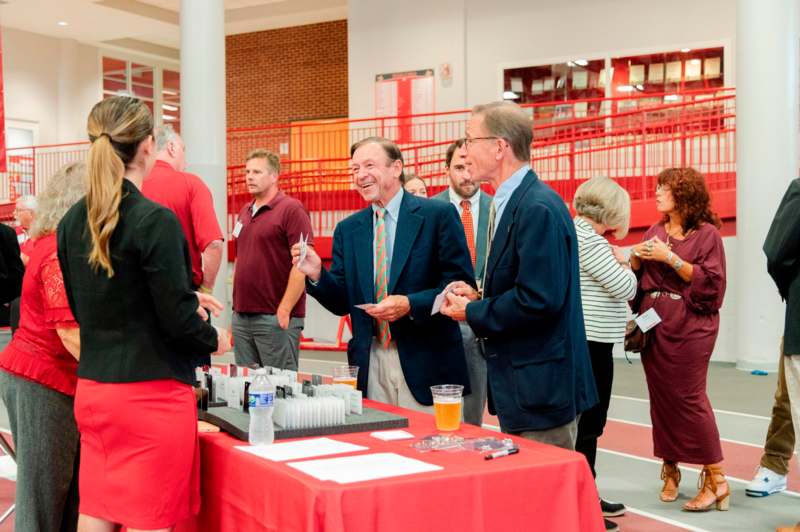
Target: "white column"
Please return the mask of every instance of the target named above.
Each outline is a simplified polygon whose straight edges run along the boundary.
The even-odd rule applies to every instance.
[[[223,233],[227,233],[226,138],[226,97],[224,9],[223,0],[181,0],[180,20],[181,30],[181,133],[187,148],[187,170],[201,177],[210,188],[214,198],[214,205]],[[225,252],[214,290],[214,296],[226,304],[228,312],[216,323],[229,323],[230,303],[227,296],[227,252]]]
[[[777,352],[783,327],[784,306],[781,302],[774,284],[766,272],[766,260],[761,248],[775,211],[789,182],[798,176],[798,77],[799,13],[797,0],[737,0],[736,66],[737,178],[737,214],[736,273],[735,284],[728,287],[729,295],[735,296],[737,365],[741,369],[777,369]]]

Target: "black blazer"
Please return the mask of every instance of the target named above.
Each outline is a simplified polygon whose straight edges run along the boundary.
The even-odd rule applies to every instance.
[[[125,179],[123,183],[123,197],[119,207],[120,219],[110,241],[110,247],[114,276],[108,279],[105,270],[94,271],[88,262],[91,241],[87,219],[87,206],[84,198],[71,208],[58,226],[58,254],[70,307],[80,327],[81,353],[77,376],[101,382],[132,382],[172,378],[190,384],[194,382],[194,368],[218,347],[216,330],[197,315],[198,300],[190,285],[188,247],[177,218],[170,210],[145,198],[132,182]]]
[[[463,384],[465,394],[471,393],[460,329],[456,322],[441,314],[431,315],[432,304],[437,294],[451,281],[462,280],[474,286],[474,276],[464,233],[455,206],[438,201],[423,199],[404,192],[399,212],[387,294],[407,295],[412,309],[408,315],[390,324],[391,337],[396,342],[404,377],[416,401],[424,405],[432,405],[431,385],[441,384]],[[353,305],[375,302],[373,249],[374,213],[370,206],[343,220],[335,227],[330,271],[324,269],[317,285],[307,282],[308,293],[335,315],[351,314],[353,337],[348,344],[348,360],[359,367],[358,388],[366,394],[368,387],[370,345],[375,333],[375,319]]]
[[[767,258],[767,271],[774,281],[782,298],[786,301],[786,308],[784,332],[784,353],[788,355],[800,355],[800,179],[795,179],[790,184],[775,215],[764,244],[763,249]]]
[[[502,429],[512,432],[548,429],[564,425],[597,403],[597,394],[586,340],[580,292],[577,240],[573,222],[562,199],[530,170],[510,198],[497,225],[487,265],[483,299],[467,304],[467,320],[478,338],[483,338],[489,381],[489,412],[497,413]]]
[[[24,272],[24,267],[20,257],[20,249],[15,231],[10,227],[4,224],[0,224],[0,304],[6,304],[20,296],[23,276]]]

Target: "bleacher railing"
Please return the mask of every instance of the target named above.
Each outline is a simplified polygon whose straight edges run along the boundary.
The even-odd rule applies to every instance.
[[[598,174],[617,179],[629,192],[633,200],[647,200],[654,195],[655,177],[662,169],[673,166],[693,166],[705,174],[712,191],[735,189],[735,94],[732,88],[669,94],[640,94],[621,97],[552,102],[522,105],[533,117],[532,167],[569,203],[579,183]],[[466,110],[432,114],[347,120],[330,120],[230,129],[228,133],[228,232],[234,227],[236,214],[249,198],[244,185],[244,157],[253,148],[267,148],[281,155],[282,163],[281,188],[301,200],[309,211],[316,236],[330,236],[337,222],[364,205],[359,195],[353,190],[348,166],[350,145],[357,140],[376,135],[396,139],[403,151],[407,171],[413,171],[425,180],[432,195],[447,186],[444,165],[445,151],[452,141],[463,136],[470,113]],[[37,193],[61,165],[86,157],[88,142],[8,149],[8,176],[0,185],[0,202],[9,202],[22,195]],[[0,218],[7,218],[10,212],[0,211]]]

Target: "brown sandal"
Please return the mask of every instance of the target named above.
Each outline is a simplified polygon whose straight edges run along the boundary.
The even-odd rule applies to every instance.
[[[721,465],[708,465],[703,468],[700,475],[698,484],[699,492],[694,498],[683,506],[683,511],[696,512],[703,512],[711,510],[713,506],[720,511],[726,511],[729,509],[730,497],[730,489],[725,478]],[[725,484],[725,489],[723,493],[719,494],[718,489],[721,484]]]
[[[673,502],[678,499],[679,492],[678,488],[681,478],[681,474],[676,463],[665,461],[662,465],[661,478],[664,482],[660,495],[660,500],[663,502]]]

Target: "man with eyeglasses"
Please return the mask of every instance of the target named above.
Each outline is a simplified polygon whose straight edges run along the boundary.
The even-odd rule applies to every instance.
[[[457,320],[466,321],[478,337],[487,361],[490,412],[497,413],[502,431],[574,451],[579,415],[598,401],[588,353],[581,305],[576,233],[571,217],[562,199],[538,178],[529,165],[532,130],[529,116],[517,105],[505,101],[476,107],[467,125],[466,160],[475,181],[492,183],[496,191],[489,217],[489,237],[487,265],[483,273],[482,294],[463,283],[453,283],[441,312]]]
[[[433,412],[431,386],[442,384],[464,385],[464,394],[471,392],[459,327],[444,315],[431,313],[435,297],[452,281],[462,281],[466,287],[475,283],[464,233],[459,229],[457,211],[450,205],[417,197],[404,191],[402,186],[403,166],[402,154],[397,144],[385,138],[371,137],[355,143],[350,149],[353,185],[368,205],[337,224],[333,235],[332,262],[329,269],[322,267],[320,258],[310,245],[302,258],[300,244],[292,247],[293,262],[307,277],[307,292],[335,315],[351,314],[353,337],[348,346],[348,362],[359,367],[357,387],[373,400],[412,409]]]
[[[485,264],[488,222],[492,196],[482,191],[479,184],[472,177],[466,162],[466,151],[463,138],[451,143],[446,152],[445,171],[450,185],[443,191],[432,198],[451,203],[458,211],[468,246],[476,281],[480,282]],[[460,321],[460,326],[472,393],[464,397],[464,421],[481,427],[486,401],[487,378],[485,361],[479,350],[475,334],[466,322]]]

